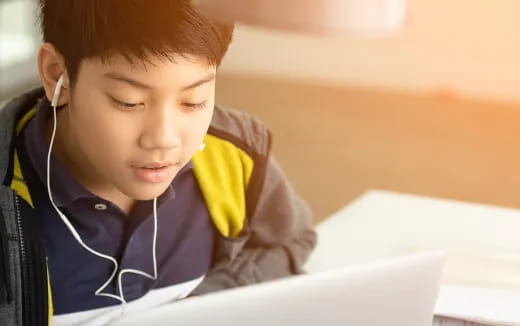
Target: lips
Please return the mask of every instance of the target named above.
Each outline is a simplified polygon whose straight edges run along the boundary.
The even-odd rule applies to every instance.
[[[141,165],[138,166],[142,168],[154,169],[166,167],[174,164],[174,163],[167,161],[165,162],[152,162]]]
[[[132,167],[136,176],[142,181],[149,183],[161,183],[168,180],[175,165],[174,163],[170,162],[152,162]]]

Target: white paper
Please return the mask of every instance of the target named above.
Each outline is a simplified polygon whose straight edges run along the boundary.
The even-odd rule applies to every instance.
[[[461,286],[442,286],[435,310],[436,315],[444,316],[476,322],[484,324],[515,326],[520,325],[520,292],[501,289],[484,288]]]

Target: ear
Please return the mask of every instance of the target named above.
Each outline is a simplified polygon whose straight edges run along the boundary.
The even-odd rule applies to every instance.
[[[38,68],[41,81],[45,90],[46,97],[50,101],[52,101],[58,79],[63,73],[63,84],[58,102],[58,106],[60,106],[69,103],[70,83],[68,75],[65,66],[63,57],[55,47],[50,43],[44,43],[40,48],[38,54]]]

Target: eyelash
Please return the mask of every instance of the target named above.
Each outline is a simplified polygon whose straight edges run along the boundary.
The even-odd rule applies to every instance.
[[[183,105],[187,108],[192,111],[202,110],[206,108],[207,103],[205,100],[204,102],[192,104],[193,103],[183,103]]]
[[[137,107],[138,106],[143,105],[143,103],[128,103],[117,100],[115,98],[111,97],[112,100],[116,105],[117,106],[123,109],[123,110],[130,111]]]
[[[113,97],[112,99],[116,105],[127,111],[131,111],[132,110],[138,106],[144,105],[144,103],[128,103],[117,100]],[[205,100],[204,102],[198,103],[183,103],[183,106],[190,110],[190,111],[194,111],[201,110],[206,108],[207,103]]]

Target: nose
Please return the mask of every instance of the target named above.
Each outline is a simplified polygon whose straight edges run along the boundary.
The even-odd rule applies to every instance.
[[[148,113],[147,117],[143,121],[143,130],[139,141],[141,148],[148,150],[169,150],[181,146],[180,128],[181,124],[179,122],[180,117],[176,115],[174,109],[165,107],[165,108]]]

